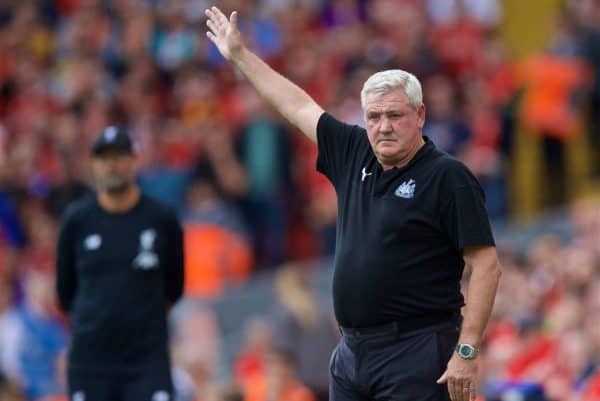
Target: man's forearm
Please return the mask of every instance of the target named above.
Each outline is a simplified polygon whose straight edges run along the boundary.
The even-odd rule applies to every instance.
[[[460,343],[468,343],[473,345],[478,348],[481,346],[483,335],[489,319],[493,305],[496,292],[501,273],[499,262],[496,257],[479,262],[472,266],[472,271],[469,283],[464,319],[459,340]]]
[[[295,84],[277,72],[247,48],[243,47],[241,51],[232,60],[233,64],[244,74],[264,99],[274,107],[292,124],[298,128],[311,139],[316,142],[316,127],[319,116],[323,113],[323,109],[303,90]]]

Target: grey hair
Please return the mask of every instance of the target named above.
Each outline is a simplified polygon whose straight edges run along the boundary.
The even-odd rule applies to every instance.
[[[361,104],[364,110],[366,96],[371,93],[384,94],[396,88],[401,87],[406,95],[411,106],[415,109],[419,108],[423,102],[422,88],[418,79],[412,74],[406,71],[398,69],[388,70],[378,72],[370,76],[365,82],[361,91]]]

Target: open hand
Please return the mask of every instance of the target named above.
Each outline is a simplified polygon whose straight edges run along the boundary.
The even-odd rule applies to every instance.
[[[215,44],[222,55],[228,60],[233,60],[240,52],[243,46],[239,29],[237,27],[237,17],[238,15],[236,11],[232,12],[229,20],[219,8],[214,6],[204,11],[207,18],[207,25],[210,30],[206,33],[208,38]]]

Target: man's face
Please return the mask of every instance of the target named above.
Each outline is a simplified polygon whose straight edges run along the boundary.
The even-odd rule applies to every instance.
[[[135,155],[118,149],[113,149],[109,148],[93,156],[92,163],[92,168],[98,190],[107,192],[113,194],[118,194],[124,192],[127,188],[134,183],[137,166],[137,159]]]
[[[407,97],[402,88],[396,88],[384,94],[372,93],[368,94],[365,99],[364,112],[367,134],[372,148],[378,160],[385,166],[394,166],[404,161],[415,148],[420,140],[425,119],[425,108],[423,104],[416,110],[411,106]]]

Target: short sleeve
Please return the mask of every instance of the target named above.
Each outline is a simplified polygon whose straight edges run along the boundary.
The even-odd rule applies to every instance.
[[[444,190],[445,194],[441,209],[442,226],[453,244],[456,250],[461,252],[467,246],[494,246],[495,244],[485,204],[485,197],[484,192],[479,183],[466,167],[461,166],[449,175],[449,183]]]
[[[317,139],[318,147],[317,170],[327,176],[336,187],[342,174],[348,170],[348,166],[351,158],[356,156],[356,152],[361,145],[361,141],[365,140],[366,136],[365,130],[355,125],[348,125],[338,120],[330,114],[325,112],[321,116],[317,125]]]

